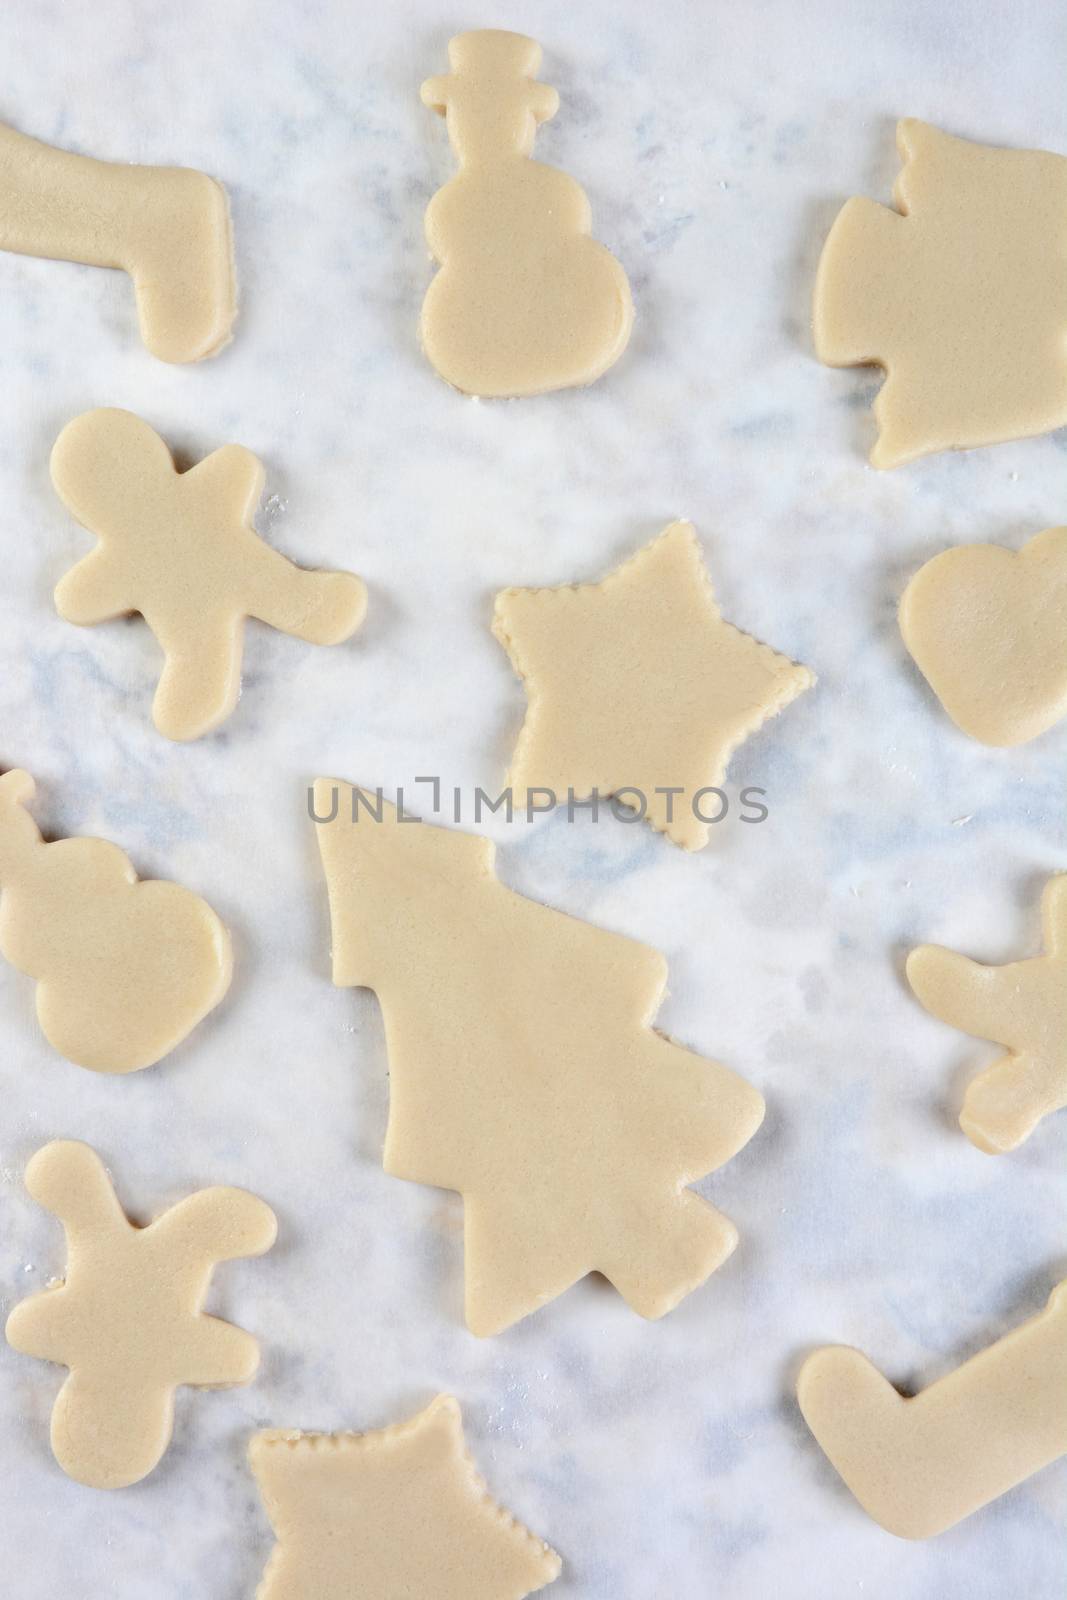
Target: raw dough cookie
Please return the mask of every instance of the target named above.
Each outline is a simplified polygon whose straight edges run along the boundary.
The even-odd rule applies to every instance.
[[[805,1361],[796,1383],[800,1409],[815,1438],[860,1504],[879,1525],[902,1538],[924,1539],[943,1532],[1067,1452],[1067,1280],[1055,1288],[1045,1310],[914,1397],[905,1399],[859,1351],[846,1347],[822,1347]]]
[[[1010,1052],[978,1075],[967,1087],[959,1126],[978,1148],[992,1155],[1013,1150],[1028,1138],[1045,1115],[1067,1105],[1067,875],[1054,875],[1045,888],[1041,906],[1047,955],[998,967],[986,967],[950,950],[927,945],[910,952],[906,967],[908,982],[927,1011],[960,1030],[1007,1046]]]
[[[231,979],[231,947],[226,928],[206,901],[180,885],[158,880],[141,881],[121,848],[101,839],[79,837],[45,843],[25,806],[34,794],[34,781],[25,771],[11,770],[0,777],[0,952],[17,968],[37,980],[36,1009],[41,1028],[52,1045],[69,1060],[98,1072],[123,1073],[150,1066],[174,1048],[225,995]]]
[[[334,983],[373,988],[383,1008],[390,1060],[390,1108],[384,1168],[398,1177],[460,1191],[465,1199],[467,1325],[480,1336],[499,1332],[598,1269],[641,1315],[656,1318],[671,1309],[729,1256],[738,1241],[735,1227],[685,1186],[720,1166],[745,1145],[763,1120],[762,1096],[736,1074],[677,1045],[650,1026],[664,992],[667,965],[657,952],[521,897],[497,881],[491,841],[457,831],[404,823],[384,800],[376,823],[348,784],[317,780],[313,806],[330,898]]]
[[[145,422],[125,410],[106,408],[85,413],[68,424],[57,439],[51,458],[52,479],[59,496],[75,518],[98,537],[99,545],[62,579],[55,592],[56,607],[66,620],[85,626],[139,611],[164,649],[165,665],[152,708],[156,728],[172,740],[191,740],[215,728],[232,713],[239,695],[243,621],[248,615],[313,644],[333,644],[348,638],[364,617],[366,594],[362,581],[349,573],[303,570],[263,543],[251,524],[264,484],[263,464],[243,446],[224,445],[186,472],[178,472],[166,444]]]
[[[257,1593],[257,1600],[412,1600],[517,1600],[552,1583],[562,1569],[558,1555],[493,1502],[466,1449],[459,1407],[452,1397],[441,1396],[409,1422],[362,1435],[264,1431],[252,1437],[248,1457],[278,1541]]]
[[[422,101],[443,115],[462,171],[432,199],[426,215],[426,235],[434,259],[442,265],[426,294],[421,321],[422,346],[437,372],[459,390],[481,396],[521,396],[592,383],[620,357],[630,336],[634,313],[626,274],[608,251],[590,238],[591,212],[585,193],[570,176],[530,159],[538,123],[554,117],[560,101],[554,89],[534,80],[542,57],[538,44],[516,33],[481,29],[455,37],[448,46],[452,74],[428,80],[422,87]]]
[[[635,792],[647,802],[647,821],[687,850],[703,848],[709,837],[706,791],[719,785],[735,747],[815,682],[813,675],[722,620],[692,524],[678,521],[599,583],[543,589],[507,589],[497,596],[493,629],[527,688],[529,707],[507,779],[517,794],[544,787],[563,800],[571,788],[578,799]]]
[[[817,358],[832,366],[880,364],[888,374],[873,408],[881,432],[869,458],[876,467],[892,467],[936,451],[977,446],[1043,433],[1067,424],[1067,158],[1043,152],[997,149],[954,138],[921,121],[906,119],[898,125],[897,144],[904,165],[893,190],[896,210],[854,197],[841,209],[824,247],[815,285],[814,335]]]
[[[257,1342],[243,1330],[200,1311],[216,1262],[263,1254],[275,1242],[276,1218],[266,1203],[241,1189],[217,1187],[193,1193],[145,1227],[132,1226],[120,1206],[103,1163],[93,1150],[78,1141],[56,1141],[39,1150],[27,1167],[26,1184],[34,1199],[62,1220],[68,1243],[67,1280],[18,1304],[7,1320],[6,1337],[14,1349],[70,1368],[52,1412],[51,1443],[57,1462],[70,1477],[95,1488],[119,1488],[141,1480],[159,1463],[172,1434],[174,1391],[178,1384],[217,1387],[248,1383],[260,1362]]]
[[[900,627],[907,648],[953,721],[968,735],[992,747],[1023,744],[1048,730],[1067,713],[1067,526],[1045,530],[1016,553],[993,545],[973,545],[947,550],[927,563],[910,582],[900,604]]]
[[[59,150],[0,125],[0,250],[125,270],[133,279],[142,338],[150,352],[165,362],[188,363],[213,355],[229,342],[236,306],[230,215],[225,189],[212,178],[191,169],[103,162]]]

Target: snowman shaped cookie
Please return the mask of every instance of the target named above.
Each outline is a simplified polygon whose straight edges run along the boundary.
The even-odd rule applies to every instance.
[[[592,383],[620,357],[629,339],[633,315],[628,279],[615,257],[590,237],[591,217],[587,196],[570,176],[530,159],[538,123],[553,117],[560,101],[555,90],[535,80],[542,52],[534,40],[506,31],[480,30],[456,36],[448,46],[452,73],[423,83],[422,101],[445,117],[461,172],[432,198],[425,218],[430,251],[440,267],[424,300],[420,332],[425,353],[439,374],[460,391],[481,396],[523,396]]]

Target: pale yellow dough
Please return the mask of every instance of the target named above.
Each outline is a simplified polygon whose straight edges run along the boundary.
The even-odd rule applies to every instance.
[[[797,1396],[803,1416],[823,1451],[866,1512],[886,1530],[907,1539],[924,1539],[939,1534],[1067,1453],[1067,1285],[1064,1281],[1054,1290],[1045,1310],[914,1397],[905,1399],[859,1351],[846,1347],[820,1348],[805,1361],[797,1381]]]
[[[1044,1116],[1067,1105],[1067,876],[1067,872],[1050,878],[1041,901],[1046,955],[998,967],[984,966],[948,949],[922,945],[909,955],[906,968],[909,984],[925,1008],[950,1026],[1008,1047],[1009,1053],[979,1074],[968,1086],[960,1117],[961,1128],[978,1148],[993,1155],[1013,1150],[1029,1137]]]
[[[1017,554],[994,545],[969,545],[947,550],[927,563],[910,582],[901,601],[899,624],[907,648],[953,721],[968,735],[990,746],[1016,746],[1038,737],[1067,714],[1067,527],[1050,528],[1029,541]]]
[[[720,785],[731,754],[742,741],[814,683],[814,675],[722,620],[692,524],[678,521],[599,583],[544,589],[508,589],[498,594],[492,628],[524,682],[530,704],[507,778],[520,805],[529,789],[547,788],[563,803],[572,788],[577,799],[618,794],[639,808],[643,796],[650,824],[690,851],[704,847],[720,804],[699,791]],[[672,786],[683,791],[673,796],[655,792]]]
[[[467,1451],[457,1401],[440,1395],[427,1409],[409,1421],[375,1432],[330,1434],[266,1431],[252,1437],[249,1460],[278,1542],[257,1592],[257,1600],[462,1600],[519,1600],[553,1582],[562,1569],[558,1555],[493,1502]]]
[[[41,1028],[52,1045],[72,1062],[99,1072],[125,1073],[152,1065],[176,1046],[223,997],[230,983],[232,964],[229,934],[206,901],[178,884],[155,880],[141,882],[121,848],[98,838],[70,838],[46,844],[25,805],[34,796],[34,781],[25,771],[12,770],[0,777],[0,951],[15,967],[37,980],[36,1007]]]
[[[315,813],[331,908],[334,983],[373,988],[383,1008],[390,1065],[390,1108],[384,1168],[398,1177],[460,1191],[465,1198],[466,1316],[473,1333],[493,1335],[546,1303],[593,1270],[603,1272],[638,1313],[655,1319],[671,1309],[729,1256],[738,1242],[734,1225],[685,1186],[728,1161],[755,1133],[765,1110],[760,1093],[726,1067],[685,1050],[651,1028],[665,989],[666,964],[655,951],[535,903],[504,887],[494,875],[494,846],[485,838],[402,820],[384,800],[381,823],[352,807],[357,790],[322,778],[314,786]]]
[[[0,125],[0,250],[125,270],[134,283],[142,339],[152,354],[167,362],[191,363],[212,355],[228,343],[237,311],[229,205],[224,187],[206,174],[185,168],[141,166],[100,161],[59,150]]]
[[[105,408],[83,414],[64,427],[52,450],[51,469],[55,489],[74,517],[98,537],[98,546],[63,578],[55,591],[56,608],[66,620],[85,626],[136,612],[144,617],[163,649],[166,664],[154,699],[153,719],[159,731],[173,740],[193,740],[217,726],[232,713],[239,697],[243,623],[250,616],[308,642],[325,645],[343,641],[361,624],[366,604],[365,585],[351,573],[302,570],[263,542],[251,523],[265,483],[263,466],[250,450],[227,444],[181,474],[163,440],[144,421],[123,410]]]
[[[505,31],[481,30],[457,36],[449,43],[450,75],[429,80],[421,86],[423,102],[445,116],[461,172],[432,199],[426,215],[426,234],[432,255],[441,266],[425,298],[420,327],[423,349],[437,372],[458,390],[480,396],[525,396],[593,382],[620,357],[629,339],[634,313],[626,274],[609,252],[591,239],[590,205],[580,186],[566,174],[530,159],[538,124],[554,116],[560,102],[554,89],[535,81],[542,50],[533,40]]]
[[[895,210],[862,198],[851,199],[840,212],[825,243],[814,289],[814,338],[817,357],[831,366],[879,364],[887,373],[873,410],[881,432],[870,456],[875,467],[894,467],[930,452],[983,445],[1048,432],[1067,423],[1067,158],[1046,152],[992,148],[950,136],[921,121],[906,119],[898,125],[897,144],[904,165],[894,189]]]
[[[275,1241],[276,1217],[264,1202],[241,1189],[217,1187],[193,1193],[143,1228],[128,1222],[99,1156],[82,1142],[56,1141],[39,1150],[27,1167],[26,1184],[33,1197],[62,1221],[68,1242],[67,1280],[18,1304],[7,1319],[6,1337],[15,1350],[70,1368],[52,1412],[51,1443],[57,1462],[69,1476],[93,1488],[118,1488],[140,1481],[158,1465],[172,1434],[175,1387],[181,1384],[216,1387],[248,1383],[260,1361],[257,1342],[244,1331],[200,1310],[216,1263],[265,1253]]]

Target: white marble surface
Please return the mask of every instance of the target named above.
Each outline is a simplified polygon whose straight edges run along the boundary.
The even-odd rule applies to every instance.
[[[99,1147],[139,1216],[215,1180],[249,1185],[278,1210],[280,1242],[267,1259],[219,1269],[211,1306],[262,1336],[262,1376],[243,1391],[181,1393],[173,1448],[149,1481],[110,1496],[69,1483],[51,1461],[46,1426],[60,1371],[0,1349],[0,1571],[18,1600],[237,1600],[251,1596],[272,1542],[243,1458],[255,1426],[372,1427],[414,1411],[444,1386],[461,1396],[474,1449],[498,1496],[561,1551],[567,1568],[553,1595],[607,1600],[1053,1597],[1063,1581],[1067,1467],[1054,1467],[939,1541],[897,1542],[862,1516],[807,1436],[790,1391],[797,1360],[816,1342],[855,1341],[900,1383],[925,1384],[1038,1309],[1064,1268],[1064,1121],[1053,1120],[1010,1160],[980,1156],[954,1126],[962,1084],[991,1051],[927,1019],[901,982],[903,951],[927,937],[994,961],[1037,950],[1040,886],[1067,859],[1062,802],[1067,726],[1014,753],[983,750],[950,726],[903,653],[893,612],[907,575],[946,543],[979,538],[1013,545],[1065,515],[1063,435],[878,474],[869,468],[871,375],[822,370],[809,349],[808,298],[820,240],[844,196],[889,194],[896,115],[918,114],[966,136],[1067,150],[1067,18],[1044,0],[980,3],[565,4],[353,6],[333,3],[33,4],[0,18],[5,120],[101,157],[196,164],[222,177],[233,198],[242,299],[237,341],[216,361],[188,371],[155,364],[137,341],[129,285],[121,275],[2,256],[0,763],[34,771],[43,826],[118,839],[144,874],[168,874],[206,893],[234,928],[238,973],[227,1003],[160,1067],[120,1080],[68,1066],[36,1034],[30,982],[0,966],[0,1311],[62,1269],[60,1229],[24,1196],[24,1161],[48,1137],[81,1136]],[[695,859],[637,827],[547,820],[498,828],[501,876],[516,888],[664,949],[673,978],[662,1026],[746,1073],[767,1095],[765,1128],[705,1189],[738,1223],[742,1242],[732,1261],[660,1325],[641,1323],[605,1285],[590,1280],[502,1338],[478,1343],[462,1327],[460,1203],[381,1173],[388,1079],[377,1003],[329,985],[327,912],[303,787],[320,770],[390,787],[426,772],[463,786],[499,784],[523,698],[486,624],[496,587],[594,577],[681,514],[696,520],[727,616],[818,671],[820,684],[737,755],[729,785],[764,784],[772,814],[760,828],[725,822]],[[298,560],[353,565],[371,585],[370,618],[352,645],[319,651],[250,627],[244,699],[224,731],[189,748],[164,743],[147,718],[158,650],[140,622],[76,631],[53,613],[51,587],[88,544],[51,493],[47,453],[63,422],[98,403],[138,410],[191,459],[235,439],[268,463],[270,537]],[[420,229],[425,201],[453,169],[442,125],[418,103],[420,78],[443,69],[449,34],[484,22],[536,33],[564,102],[537,151],[583,181],[599,234],[630,270],[639,319],[629,353],[593,390],[509,405],[465,402],[434,378],[416,348],[416,314],[430,271]]]

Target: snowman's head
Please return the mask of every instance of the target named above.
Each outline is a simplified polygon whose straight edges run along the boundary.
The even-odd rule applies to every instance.
[[[533,148],[537,125],[555,115],[559,102],[557,91],[535,80],[542,53],[537,42],[522,35],[501,30],[477,30],[454,37],[449,46],[450,75],[428,79],[422,86],[422,101],[446,118],[454,149],[462,164],[482,164],[511,156],[528,156]]]

